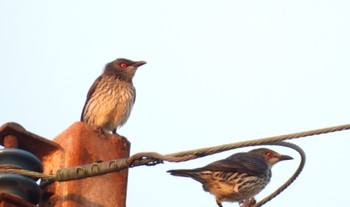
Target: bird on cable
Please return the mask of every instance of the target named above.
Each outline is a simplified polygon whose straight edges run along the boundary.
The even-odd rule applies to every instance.
[[[136,98],[136,91],[132,81],[137,68],[147,63],[144,61],[133,61],[128,59],[120,58],[107,64],[102,73],[95,81],[87,93],[87,98],[81,114],[81,121],[85,122],[92,125],[97,125],[103,131],[109,131],[116,135],[117,128],[125,124],[128,119]]]
[[[222,207],[222,202],[237,202],[241,205],[248,206],[255,204],[254,196],[264,189],[271,179],[271,169],[274,164],[284,160],[289,160],[294,159],[287,155],[282,155],[268,148],[259,148],[247,152],[237,153],[232,155],[225,159],[220,160],[199,168],[193,169],[169,170],[168,172],[175,176],[189,177],[201,183],[203,186],[204,191],[209,192],[215,196],[217,205]]]

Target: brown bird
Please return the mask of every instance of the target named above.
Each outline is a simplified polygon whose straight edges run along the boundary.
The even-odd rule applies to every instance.
[[[236,153],[225,159],[217,161],[203,167],[194,169],[170,170],[171,175],[178,176],[189,177],[202,183],[204,191],[210,192],[212,194],[216,197],[216,201],[219,207],[222,207],[222,202],[239,202],[240,205],[244,203],[250,202],[249,206],[255,202],[254,196],[264,189],[271,179],[271,167],[280,161],[294,159],[287,155],[282,155],[270,149],[264,148],[259,148],[243,153]]]
[[[107,64],[103,72],[95,81],[88,92],[87,97],[81,116],[81,121],[85,122],[92,125],[96,125],[107,131],[111,131],[115,135],[117,128],[125,124],[128,119],[136,98],[136,91],[133,85],[132,79],[133,79],[135,73],[139,66],[146,64],[146,61],[134,61],[122,58],[119,58]]]

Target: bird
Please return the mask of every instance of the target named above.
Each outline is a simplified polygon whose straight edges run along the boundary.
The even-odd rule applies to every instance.
[[[209,192],[215,196],[217,205],[223,207],[221,202],[237,202],[242,206],[247,204],[249,206],[255,203],[254,196],[263,190],[269,182],[272,176],[271,169],[273,165],[281,161],[294,159],[290,156],[280,154],[268,148],[259,148],[246,152],[236,153],[224,159],[213,162],[203,167],[192,169],[186,169],[170,170],[168,171],[171,175],[191,178],[201,183],[203,187],[203,190]]]
[[[81,121],[89,124],[98,126],[103,132],[105,131],[110,132],[113,134],[117,134],[117,129],[126,123],[129,117],[135,101],[136,95],[136,91],[132,81],[137,68],[147,63],[144,61],[134,61],[123,58],[119,58],[105,65],[105,67],[102,73],[94,82],[88,91],[86,100],[81,115]]]

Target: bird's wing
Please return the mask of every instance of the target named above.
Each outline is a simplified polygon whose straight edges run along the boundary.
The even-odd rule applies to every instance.
[[[102,78],[102,76],[99,76],[94,82],[90,88],[87,94],[86,102],[85,102],[81,115],[81,119],[79,120],[83,121],[84,113],[86,106],[88,102],[95,90],[97,85],[98,85]]]
[[[245,173],[252,174],[257,175],[255,174],[265,173],[268,169],[268,168],[267,164],[262,161],[262,160],[250,157],[249,158],[240,158],[239,160],[231,159],[225,159],[214,162],[208,165],[201,168],[197,168],[196,170],[203,171],[208,170],[213,171],[232,172]]]

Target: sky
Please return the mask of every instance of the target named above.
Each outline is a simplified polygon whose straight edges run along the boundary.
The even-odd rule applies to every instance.
[[[345,0],[243,1],[220,0],[216,1],[199,0],[185,1],[94,1],[88,0],[66,1],[38,1],[0,0],[0,125],[12,121],[19,123],[29,131],[51,140],[81,118],[80,114],[85,101],[87,92],[96,77],[100,75],[105,64],[119,57],[147,61],[146,65],[140,67],[134,78],[137,96],[135,105],[128,121],[118,132],[131,141],[131,154],[146,151],[153,151],[164,154],[331,126],[350,123],[349,99],[350,53],[350,2]],[[349,154],[350,132],[345,131],[291,141],[303,148],[307,155],[306,166],[298,179],[280,195],[265,205],[270,207],[319,206],[347,206],[348,187],[350,180],[346,178],[350,168],[346,161]],[[216,206],[214,197],[203,190],[198,182],[185,178],[170,176],[166,171],[170,169],[195,168],[226,157],[234,153],[252,149],[243,148],[183,163],[167,163],[151,167],[136,167],[129,170],[127,207],[148,206],[194,206],[211,207]],[[258,200],[269,194],[291,176],[301,160],[295,151],[279,147],[270,147],[276,151],[293,156],[294,160],[280,163],[273,168],[272,180],[268,187],[256,197]],[[239,206],[235,204],[224,203],[224,206]]]

